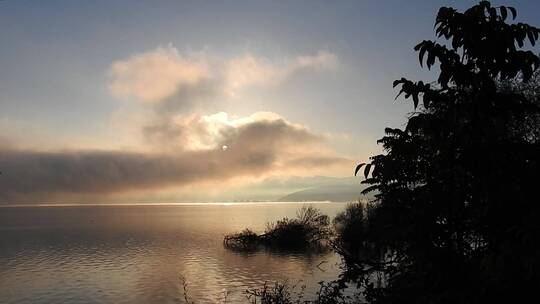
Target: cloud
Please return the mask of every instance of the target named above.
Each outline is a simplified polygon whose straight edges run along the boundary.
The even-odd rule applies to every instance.
[[[138,101],[145,121],[137,119],[134,128],[141,132],[145,141],[130,152],[115,150],[40,150],[15,146],[0,146],[0,202],[6,203],[61,202],[97,200],[109,200],[113,197],[137,193],[154,193],[167,190],[180,191],[197,185],[196,190],[225,189],[228,184],[241,185],[243,181],[253,181],[274,176],[299,175],[326,172],[331,169],[352,167],[351,161],[326,148],[327,136],[315,133],[305,126],[292,123],[274,112],[259,112],[243,117],[236,117],[223,112],[206,115],[201,114],[208,110],[211,104],[239,95],[246,88],[257,86],[275,86],[300,72],[309,71],[324,71],[335,68],[338,57],[326,51],[279,60],[272,60],[250,54],[230,59],[212,58],[203,52],[181,54],[173,45],[134,55],[111,64],[109,71],[110,79],[109,88],[114,97]],[[129,124],[129,120],[123,118],[118,123]]]
[[[253,86],[275,85],[284,81],[289,77],[302,70],[319,70],[334,69],[337,64],[337,56],[326,51],[320,51],[315,55],[309,55],[299,56],[282,64],[272,62],[266,58],[247,55],[233,59],[227,62],[226,69],[225,84],[226,92],[230,95],[234,96],[242,89],[246,87]]]
[[[320,50],[315,56],[298,56],[293,70],[297,70],[306,68],[329,69],[333,69],[337,67],[338,60],[336,55],[327,51]]]
[[[295,141],[299,144],[322,142],[324,137],[314,134],[303,126],[290,123],[276,113],[270,112],[257,112],[247,117],[237,118],[231,118],[225,111],[210,115],[204,115],[194,114],[186,116],[180,115],[174,116],[169,119],[150,126],[146,126],[144,130],[146,137],[154,144],[161,145],[174,151],[181,150],[203,150],[214,149],[224,146],[234,146],[237,141],[241,142],[244,149],[249,149],[252,142],[256,147],[264,146],[269,150],[291,141]]]
[[[0,167],[3,173],[0,177],[0,201],[5,203],[58,202],[67,197],[75,198],[94,197],[105,198],[109,195],[133,191],[149,191],[171,187],[180,188],[197,184],[211,183],[217,185],[222,185],[232,180],[242,178],[262,178],[290,172],[310,172],[324,170],[333,167],[351,166],[350,160],[320,148],[324,144],[325,138],[302,126],[293,124],[274,113],[261,112],[247,117],[232,119],[225,113],[186,118],[178,122],[180,132],[177,138],[185,145],[171,152],[148,153],[109,151],[56,151],[50,152],[4,148],[0,150]],[[229,148],[221,149],[225,144]]]
[[[229,59],[212,58],[204,52],[181,54],[174,46],[170,45],[146,52],[140,53],[115,62],[111,65],[109,73],[111,77],[110,89],[113,95],[119,98],[133,99],[150,105],[146,123],[141,127],[143,136],[154,149],[163,149],[167,150],[208,146],[217,134],[212,134],[208,128],[218,128],[220,133],[229,132],[231,122],[220,121],[218,116],[202,116],[193,114],[203,111],[216,104],[231,97],[236,97],[246,88],[256,86],[271,86],[279,84],[300,71],[321,71],[335,68],[337,64],[337,56],[327,51],[319,51],[313,55],[305,55],[273,61],[267,58],[249,54]],[[213,120],[205,122],[201,120]]]
[[[307,70],[318,71],[335,69],[338,61],[336,55],[327,51],[321,50],[314,55],[301,55],[296,57],[273,61],[267,58],[250,54],[228,59],[215,58],[211,60],[204,52],[182,55],[173,45],[169,46],[134,55],[126,59],[117,61],[111,65],[109,73],[111,78],[110,89],[114,96],[121,98],[133,98],[139,101],[153,103],[174,100],[187,100],[185,95],[192,96],[193,92],[211,92],[215,94],[214,98],[237,96],[243,89],[253,86],[265,86],[279,84],[298,72]]]
[[[157,102],[174,94],[178,91],[198,85],[205,79],[209,78],[209,72],[205,62],[201,59],[182,57],[176,48],[169,46],[167,47],[160,47],[155,50],[145,53],[131,56],[127,59],[114,62],[110,68],[110,74],[112,81],[110,85],[110,89],[113,94],[120,98],[133,98],[145,102]]]
[[[213,58],[204,51],[181,54],[174,46],[170,45],[134,55],[111,64],[109,72],[111,93],[118,98],[135,100],[148,105],[144,108],[146,121],[141,127],[143,136],[153,149],[187,149],[208,146],[217,134],[202,134],[212,132],[207,128],[218,128],[221,133],[230,131],[227,125],[239,122],[227,122],[217,119],[221,116],[202,116],[193,114],[206,111],[223,101],[241,94],[242,90],[254,86],[272,86],[284,81],[298,72],[334,69],[337,63],[337,56],[327,51],[319,51],[314,55],[305,55],[273,61],[267,58],[249,54],[229,59]]]

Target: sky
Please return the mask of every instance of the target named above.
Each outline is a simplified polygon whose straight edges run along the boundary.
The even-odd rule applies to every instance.
[[[420,69],[413,46],[424,39],[434,39],[433,24],[438,7],[449,6],[462,10],[473,5],[473,1],[80,1],[53,1],[7,0],[0,3],[0,203],[167,201],[200,201],[255,198],[272,199],[273,187],[293,182],[299,189],[308,187],[321,176],[350,177],[355,164],[381,152],[375,141],[382,136],[385,127],[402,127],[412,105],[395,97],[391,81],[403,77],[418,80],[434,80],[434,72]],[[540,1],[493,1],[494,6],[502,4],[517,7],[519,21],[539,26]]]

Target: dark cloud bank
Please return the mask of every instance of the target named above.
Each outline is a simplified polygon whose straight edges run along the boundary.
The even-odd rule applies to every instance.
[[[145,153],[110,151],[58,151],[50,152],[4,148],[0,148],[0,203],[8,204],[25,203],[58,203],[67,197],[106,197],[112,194],[128,191],[145,191],[173,186],[183,186],[201,182],[223,182],[236,177],[263,176],[275,171],[291,169],[307,169],[342,164],[349,161],[343,158],[331,155],[324,155],[315,151],[314,146],[323,139],[305,129],[290,124],[282,119],[270,121],[260,121],[251,123],[229,130],[222,142],[230,147],[225,151],[219,145],[215,149],[197,150],[180,150],[174,153]],[[308,152],[298,155],[290,149],[302,149]]]

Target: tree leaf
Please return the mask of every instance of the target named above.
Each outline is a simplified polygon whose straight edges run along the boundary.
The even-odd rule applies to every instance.
[[[371,164],[367,164],[365,167],[364,172],[364,176],[367,180],[368,174],[369,176],[370,170],[372,165]]]
[[[513,7],[509,7],[507,8],[511,11],[513,18],[514,19],[515,19],[517,15],[517,12],[515,8]]]
[[[420,66],[423,67],[423,58],[427,49],[427,47],[423,46],[420,50],[419,54],[419,58]]]
[[[529,29],[531,30],[527,31],[527,35],[532,46],[534,46],[536,41],[535,41],[536,39],[534,37],[534,29]]]
[[[430,68],[435,62],[435,55],[431,50],[428,55],[428,58],[426,64],[428,68],[429,70]]]
[[[399,93],[396,95],[395,99],[396,101],[398,97],[404,92],[402,88]]]
[[[496,9],[494,7],[489,9],[490,18],[494,20],[495,19],[497,15],[496,13]]]
[[[522,48],[524,44],[523,43],[523,39],[520,37],[516,37],[516,41],[517,41],[519,47]]]
[[[395,88],[398,84],[403,83],[407,81],[403,76],[401,79],[397,80],[396,79],[393,83],[393,88]]]
[[[366,163],[362,163],[358,165],[357,166],[355,170],[354,175],[356,176],[358,172],[365,164]]]
[[[500,9],[501,16],[503,21],[506,20],[507,16],[507,10],[505,6],[501,6]]]
[[[374,185],[370,186],[366,188],[362,191],[361,190],[361,194],[365,194],[364,195],[370,192],[377,190],[379,186],[377,185]]]

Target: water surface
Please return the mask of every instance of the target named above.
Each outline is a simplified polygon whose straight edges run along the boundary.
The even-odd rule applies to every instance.
[[[221,303],[226,296],[228,303],[246,302],[245,288],[259,287],[266,282],[289,280],[293,283],[307,284],[307,295],[315,293],[318,281],[335,279],[339,271],[339,258],[332,253],[324,252],[299,253],[269,252],[238,253],[223,248],[222,239],[225,234],[249,227],[257,231],[263,231],[266,223],[286,216],[293,217],[302,203],[247,203],[241,204],[130,206],[74,206],[18,207],[0,208],[0,303],[184,303],[182,276],[186,278],[189,295],[199,303]],[[322,203],[314,205],[331,217],[345,206],[340,203]]]

